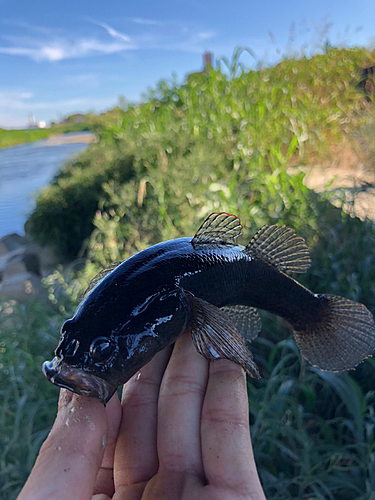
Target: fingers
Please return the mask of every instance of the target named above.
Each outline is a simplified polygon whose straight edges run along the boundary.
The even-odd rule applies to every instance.
[[[158,458],[156,442],[157,426],[157,407],[160,385],[171,351],[170,347],[160,352],[128,382],[124,385],[122,401],[122,420],[115,455],[115,481],[116,491],[126,490],[126,498],[133,498],[128,490],[131,484],[139,485],[142,489],[142,483],[147,481],[158,471]]]
[[[19,500],[48,500],[52,498],[56,500],[63,500],[67,498],[74,498],[78,500],[91,500],[95,480],[104,452],[105,438],[107,431],[107,418],[105,409],[100,401],[94,398],[73,395],[62,388],[59,404],[59,411],[55,422],[50,434],[41,449],[34,468],[24,488],[19,496]]]
[[[249,497],[256,500],[265,498],[259,480],[254,460],[251,443],[249,427],[248,402],[245,375],[242,369],[234,363],[226,360],[221,360],[210,363],[209,381],[207,387],[205,400],[202,413],[202,428],[201,428],[204,469],[208,484],[223,488],[228,488]]]
[[[186,472],[203,477],[200,437],[200,423],[202,407],[208,375],[208,362],[196,350],[192,341],[190,331],[186,331],[176,343],[170,360],[164,375],[159,395],[158,450],[160,465],[169,471]]]
[[[101,466],[98,473],[94,490],[94,495],[103,494],[107,495],[108,497],[112,497],[114,493],[114,478],[113,474],[115,449],[120,425],[122,411],[120,402],[116,392],[109,402],[106,408],[107,414],[108,424],[107,439],[106,446]],[[99,496],[94,500],[100,500]]]

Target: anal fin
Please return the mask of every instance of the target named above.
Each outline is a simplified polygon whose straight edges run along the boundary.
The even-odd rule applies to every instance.
[[[242,305],[235,305],[231,306],[226,306],[219,308],[228,315],[231,320],[235,325],[238,331],[246,341],[250,341],[255,339],[258,335],[262,328],[261,319],[258,312],[256,308]]]
[[[251,353],[247,347],[245,341],[238,332],[236,327],[229,317],[219,308],[203,300],[196,297],[188,292],[184,292],[190,307],[190,324],[192,336],[197,351],[207,359],[211,361],[219,359],[227,359],[232,361],[239,365],[253,378],[260,378],[259,370],[254,361]]]

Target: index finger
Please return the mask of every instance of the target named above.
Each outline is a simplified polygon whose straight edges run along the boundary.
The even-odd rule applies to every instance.
[[[105,494],[112,498],[114,491],[114,457],[117,440],[121,419],[121,405],[117,393],[115,393],[107,405],[106,409],[108,424],[108,429],[106,438],[106,446],[101,466],[97,475],[96,482],[94,489],[94,494]]]
[[[59,411],[53,427],[47,439],[41,449],[35,465],[17,500],[64,500],[69,497],[78,500],[91,500],[95,479],[103,457],[107,430],[107,418],[105,408],[99,400],[83,396],[72,395],[63,388],[60,394]]]
[[[202,413],[201,435],[202,439],[202,451],[205,474],[209,484],[248,495],[255,500],[265,500],[255,464],[250,435],[248,402],[245,372],[241,368],[230,360],[218,360],[210,364],[209,378]]]

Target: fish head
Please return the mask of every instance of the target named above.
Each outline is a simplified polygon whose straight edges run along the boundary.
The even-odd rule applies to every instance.
[[[116,344],[110,337],[98,336],[91,341],[83,332],[77,321],[73,318],[64,323],[61,329],[60,340],[55,352],[55,356],[52,361],[43,363],[43,372],[47,379],[57,386],[68,389],[80,395],[96,397],[106,404],[117,388],[113,375],[111,381],[111,366],[116,350]]]
[[[174,291],[167,293],[156,293],[145,301],[129,310],[119,306],[114,308],[110,305],[106,308],[97,310],[91,307],[81,307],[72,319],[67,320],[61,328],[60,341],[55,351],[54,360],[43,363],[43,372],[47,379],[57,386],[65,388],[81,395],[96,397],[106,404],[118,387],[127,381],[159,351],[176,340],[183,333],[188,321],[188,313],[183,294]]]

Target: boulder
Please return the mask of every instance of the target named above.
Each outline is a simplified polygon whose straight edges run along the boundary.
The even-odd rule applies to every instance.
[[[30,272],[40,277],[41,273],[40,261],[38,255],[33,253],[25,253],[23,254],[15,255],[8,261],[2,272],[2,280],[6,281],[12,277],[17,274],[22,274]]]
[[[16,233],[12,233],[10,234],[5,236],[1,238],[0,239],[0,257],[4,256],[10,252],[14,252],[18,250],[21,250],[22,248],[25,244],[25,238],[20,236]]]
[[[41,283],[42,278],[47,276],[53,272],[57,264],[56,258],[50,248],[46,247],[42,247],[26,237],[25,238],[15,233],[5,236],[0,239],[0,300],[5,299],[13,299],[22,303],[40,295],[42,299],[48,296],[46,290]]]

